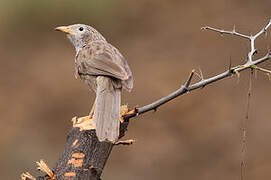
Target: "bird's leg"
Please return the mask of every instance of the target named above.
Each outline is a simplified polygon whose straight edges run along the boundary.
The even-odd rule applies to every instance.
[[[94,114],[95,109],[96,99],[92,106],[91,110],[89,114],[89,118],[92,119]]]

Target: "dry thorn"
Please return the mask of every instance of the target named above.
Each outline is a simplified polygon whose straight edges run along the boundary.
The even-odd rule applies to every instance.
[[[21,180],[36,180],[36,178],[32,176],[29,172],[25,172],[27,173],[22,173],[21,176]]]
[[[189,90],[187,90],[192,80],[193,76],[195,72],[195,70],[193,69],[190,74],[187,80],[184,85],[184,87],[187,91]]]
[[[40,160],[40,162],[36,162],[37,166],[38,166],[37,169],[40,170],[45,173],[52,179],[54,179],[54,175],[55,176],[53,172],[52,171],[45,162],[44,160]]]
[[[199,68],[199,73],[195,72],[195,74],[200,80],[201,81],[205,80],[204,79],[204,78],[201,68],[199,66],[198,70]]]
[[[230,58],[228,70],[229,72],[233,71],[231,70],[232,66],[232,60],[230,55]]]
[[[236,69],[232,71],[237,75],[238,80],[238,82],[240,78],[240,74],[238,70]]]
[[[199,68],[199,69],[201,81],[205,80],[204,79],[203,73],[200,67]]]

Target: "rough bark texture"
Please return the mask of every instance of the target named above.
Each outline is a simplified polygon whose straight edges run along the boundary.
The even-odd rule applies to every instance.
[[[74,172],[76,176],[70,176],[70,179],[91,179],[96,180],[100,179],[101,174],[107,159],[108,158],[113,146],[110,142],[99,142],[95,134],[94,130],[79,131],[79,128],[73,128],[69,134],[67,138],[67,143],[66,143],[64,151],[61,156],[57,163],[56,167],[54,168],[54,172],[57,179],[66,179],[68,172]],[[76,165],[72,163],[67,163],[73,158],[72,155],[76,153],[80,153],[84,155],[82,165]],[[75,158],[75,161],[81,159],[79,158]],[[72,144],[77,141],[75,145]]]
[[[71,132],[67,135],[67,141],[64,150],[57,163],[55,168],[53,170],[56,180],[100,180],[103,169],[111,152],[114,145],[109,142],[99,142],[97,138],[94,130],[88,130],[82,131],[78,128],[72,128]],[[126,119],[121,125],[120,132],[120,137],[123,137],[129,123],[129,120]],[[47,174],[46,176],[38,177],[35,179],[40,180],[46,180],[50,179]]]

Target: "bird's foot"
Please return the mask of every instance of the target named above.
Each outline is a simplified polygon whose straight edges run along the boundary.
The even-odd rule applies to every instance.
[[[128,108],[128,105],[123,105],[121,106],[120,115],[120,122],[123,123],[124,121],[124,120],[123,116],[136,113],[138,109],[138,106],[137,106],[131,110]]]
[[[80,131],[87,130],[96,129],[95,125],[94,125],[92,120],[92,116],[88,115],[89,116],[86,116],[78,118],[76,117],[72,118],[73,126],[74,127],[79,127],[80,129]]]

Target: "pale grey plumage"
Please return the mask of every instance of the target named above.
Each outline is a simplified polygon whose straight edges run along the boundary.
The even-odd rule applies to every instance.
[[[98,76],[96,80],[97,84],[96,98],[95,105],[95,111],[93,119],[94,119],[96,127],[96,132],[97,136],[101,142],[102,141],[108,140],[112,142],[118,141],[117,140],[119,136],[120,114],[121,94],[121,90],[120,88],[116,88],[113,86],[112,79],[108,77],[102,76]]]
[[[62,26],[55,29],[67,33],[67,36],[70,40],[76,49],[75,68],[75,76],[80,78],[82,80],[92,89],[96,92],[96,98],[95,103],[96,105],[93,118],[96,128],[96,132],[97,136],[100,141],[109,141],[114,142],[118,140],[119,132],[119,122],[121,99],[121,89],[124,88],[130,92],[133,87],[133,77],[127,62],[121,54],[115,47],[108,43],[102,35],[92,27],[81,24],[74,24],[76,25]]]

